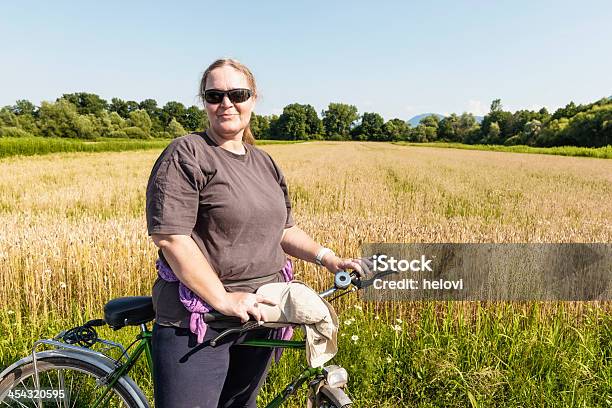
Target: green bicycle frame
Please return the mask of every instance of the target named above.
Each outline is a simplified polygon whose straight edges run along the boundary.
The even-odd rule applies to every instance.
[[[134,350],[130,355],[128,352],[126,361],[109,374],[106,383],[106,391],[93,403],[92,408],[103,407],[107,405],[112,395],[109,391],[121,377],[129,372],[144,352],[146,356],[147,365],[151,374],[153,366],[151,341],[152,332],[148,330],[145,324],[141,324],[141,331],[137,336],[138,342]],[[316,376],[324,374],[321,367],[307,368],[293,381],[284,388],[265,408],[277,408],[291,395],[299,389],[302,384],[310,378]],[[276,339],[252,339],[239,344],[241,346],[246,346],[272,348],[280,348],[301,349],[305,349],[305,341],[280,340]]]

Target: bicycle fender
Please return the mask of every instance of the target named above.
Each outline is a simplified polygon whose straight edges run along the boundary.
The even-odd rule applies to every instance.
[[[338,407],[342,407],[348,404],[352,404],[351,400],[345,393],[341,388],[337,388],[331,387],[327,384],[326,384],[321,387],[319,392],[326,396],[326,397]]]
[[[56,349],[52,350],[47,350],[35,353],[37,361],[50,357],[69,357],[83,361],[95,366],[108,374],[116,368],[114,360],[107,357],[99,356],[66,349]],[[140,408],[151,408],[145,395],[135,382],[129,376],[125,375],[118,379],[118,382],[126,388],[137,403]],[[31,354],[15,362],[9,366],[0,373],[0,380],[15,368],[32,362],[32,355]]]

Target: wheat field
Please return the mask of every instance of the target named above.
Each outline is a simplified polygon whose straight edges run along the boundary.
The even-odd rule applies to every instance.
[[[277,161],[287,178],[296,224],[342,256],[358,256],[362,242],[612,242],[612,160],[403,146],[380,143],[312,142],[302,144],[261,146]],[[612,406],[612,302],[501,304],[485,304],[478,302],[427,302],[373,304],[353,295],[341,299],[337,305],[344,332],[337,361],[348,369],[355,406],[460,406]],[[31,157],[13,157],[0,160],[0,364],[4,367],[26,352],[37,338],[54,335],[61,328],[100,316],[104,302],[117,296],[148,295],[155,277],[156,248],[145,232],[145,190],[149,172],[160,150],[104,153],[65,153]],[[260,396],[262,402],[288,382],[304,357],[289,352],[273,370]],[[331,285],[330,275],[311,264],[296,262],[296,276],[319,289]],[[141,370],[135,379],[150,396],[152,384]],[[127,328],[117,333],[103,332],[126,342],[135,332]],[[288,406],[301,406],[303,394],[289,401]]]

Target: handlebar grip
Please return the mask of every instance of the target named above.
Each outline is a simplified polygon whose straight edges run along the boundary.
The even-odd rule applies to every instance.
[[[204,316],[204,320],[206,323],[217,322],[224,322],[241,323],[241,319],[239,317],[235,316],[231,316],[225,315],[217,311],[212,311],[210,312],[204,313],[203,318]]]

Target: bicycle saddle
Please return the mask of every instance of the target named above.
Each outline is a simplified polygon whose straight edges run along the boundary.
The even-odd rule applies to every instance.
[[[104,320],[110,327],[116,330],[126,326],[134,326],[149,322],[154,319],[155,315],[152,302],[152,297],[148,296],[136,296],[134,297],[122,297],[110,300],[104,307]]]

